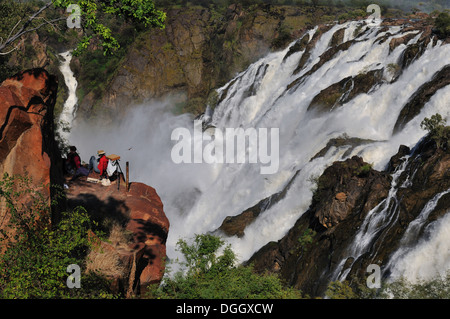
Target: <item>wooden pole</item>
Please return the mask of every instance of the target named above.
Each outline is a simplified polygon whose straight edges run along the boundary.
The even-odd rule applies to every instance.
[[[127,160],[126,165],[126,189],[128,193],[130,185],[129,176],[129,163]]]

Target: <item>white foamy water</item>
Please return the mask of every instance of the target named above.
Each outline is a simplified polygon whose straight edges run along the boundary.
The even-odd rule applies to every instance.
[[[71,127],[76,114],[77,103],[78,101],[76,94],[76,91],[78,83],[70,67],[70,63],[72,58],[71,51],[67,51],[59,54],[63,59],[62,64],[61,62],[60,70],[64,77],[65,83],[68,89],[68,97],[64,104],[63,109],[60,115],[59,120],[58,132],[64,140],[69,141]]]
[[[394,256],[395,260],[392,263],[393,267],[391,270],[391,279],[395,279],[401,277],[407,278],[410,282],[415,283],[421,280],[430,280],[436,278],[436,276],[445,277],[450,269],[450,210],[442,218],[428,225],[425,230],[425,234],[419,242],[414,247],[403,249]]]

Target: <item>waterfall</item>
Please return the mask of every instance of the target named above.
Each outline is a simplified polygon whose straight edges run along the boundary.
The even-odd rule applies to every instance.
[[[174,128],[181,127],[195,135],[192,118],[188,115],[175,116],[164,111],[170,101],[136,107],[115,127],[98,132],[82,123],[74,128],[72,138],[79,147],[82,157],[88,157],[99,148],[122,155],[125,160],[129,160],[132,180],[143,182],[155,187],[164,204],[164,209],[171,223],[167,246],[168,258],[173,259],[180,255],[175,249],[177,240],[197,234],[216,231],[227,216],[235,216],[264,199],[283,190],[292,179],[290,187],[283,198],[266,209],[246,228],[244,237],[226,238],[241,261],[245,261],[268,242],[281,239],[311,204],[313,183],[310,178],[322,174],[323,170],[334,162],[358,155],[382,171],[401,144],[412,147],[425,135],[419,124],[425,118],[439,112],[445,119],[450,119],[450,110],[447,103],[450,99],[450,85],[438,90],[415,117],[407,123],[399,133],[393,135],[393,129],[402,108],[419,88],[449,63],[450,45],[431,41],[422,55],[410,63],[394,81],[387,71],[389,65],[397,63],[406,49],[418,41],[420,32],[407,42],[391,50],[389,44],[391,40],[412,33],[399,26],[385,27],[364,27],[360,21],[335,25],[321,35],[311,51],[301,50],[288,55],[295,42],[283,50],[271,53],[252,64],[217,91],[219,97],[217,105],[208,105],[208,114],[203,117],[207,126],[223,131],[227,128],[279,128],[279,169],[275,174],[267,175],[260,174],[261,163],[174,164],[169,154],[175,142],[170,139]],[[383,79],[367,92],[359,94],[328,112],[319,113],[308,109],[311,102],[321,91],[347,78],[366,74],[373,71],[383,72]],[[327,145],[330,139],[343,136],[357,137],[368,142],[351,149],[347,146],[331,147],[324,156],[314,156]],[[330,48],[330,42],[335,32],[345,30],[344,39],[348,45],[324,61],[323,56]],[[396,177],[388,199],[376,208],[378,213],[384,210],[388,218],[396,218],[387,213],[396,202]],[[362,236],[370,241],[378,223],[375,214],[369,214],[366,232]],[[317,32],[316,28],[308,31],[310,42]],[[306,62],[302,68],[298,68],[304,54]],[[361,25],[360,32],[356,38],[355,32]],[[356,255],[362,249],[355,247]]]
[[[450,214],[447,214],[439,220],[429,223],[424,230],[424,226],[430,213],[435,209],[440,199],[445,195],[450,193],[450,189],[435,195],[425,206],[417,217],[408,226],[400,242],[400,247],[391,257],[385,268],[391,272],[390,277],[395,279],[403,275],[407,277],[410,281],[415,282],[420,279],[424,280],[431,279],[437,274],[442,276],[446,276],[446,270],[450,270],[450,264],[449,245],[447,244],[449,241]],[[419,237],[421,231],[425,234]],[[421,238],[418,244],[418,239]]]
[[[431,223],[424,229],[424,234],[418,242],[412,247],[402,248],[394,257],[390,263],[391,267],[391,273],[390,278],[394,280],[402,276],[415,283],[421,280],[429,280],[439,276],[443,278],[447,275],[450,268],[449,243],[450,239],[449,231],[450,227],[450,209],[446,214],[438,220]]]
[[[72,58],[71,51],[67,51],[59,54],[63,59],[62,64],[61,62],[60,70],[64,77],[65,83],[68,89],[68,97],[64,104],[62,111],[59,118],[58,132],[61,138],[65,143],[69,142],[70,132],[72,127],[72,123],[75,117],[77,108],[77,102],[76,89],[78,83],[70,67],[70,63]]]
[[[296,88],[288,90],[287,85],[308,73],[327,50],[332,36],[338,29],[345,28],[346,39],[352,40],[357,23],[352,22],[341,25],[336,25],[323,35],[317,43],[304,69],[296,74],[292,73],[305,51],[294,53],[285,61],[283,59],[289,49],[271,54],[253,64],[218,92],[226,95],[214,109],[211,124],[217,127],[280,127],[280,168],[279,173],[269,177],[257,175],[255,167],[243,167],[230,178],[228,173],[222,170],[219,178],[221,185],[214,185],[208,190],[208,194],[221,199],[219,203],[208,197],[200,197],[201,207],[195,212],[202,216],[201,209],[223,215],[239,213],[255,204],[261,198],[280,191],[295,173],[300,170],[300,174],[284,199],[259,216],[257,220],[246,229],[244,237],[229,239],[245,261],[263,243],[280,239],[309,206],[311,197],[309,177],[318,174],[335,160],[343,160],[354,155],[362,156],[367,162],[372,162],[377,169],[384,169],[391,156],[395,154],[400,144],[413,146],[424,134],[419,125],[423,118],[437,112],[449,117],[449,111],[444,102],[450,93],[450,88],[443,89],[429,102],[420,115],[410,122],[398,135],[392,136],[392,128],[401,109],[413,93],[435,73],[449,62],[444,56],[450,52],[450,46],[429,46],[425,54],[406,69],[396,82],[385,81],[371,92],[359,95],[341,107],[328,113],[317,115],[306,111],[310,102],[321,90],[347,77],[385,68],[392,63],[396,63],[406,46],[400,46],[390,53],[389,46],[390,39],[406,35],[397,26],[383,32],[377,28],[367,29],[365,34],[352,44],[347,51],[339,52],[314,72],[304,78]],[[344,135],[377,141],[360,146],[344,156],[346,148],[332,149],[322,158],[309,161],[331,138]],[[255,77],[262,66],[266,66],[265,78],[257,80],[258,88],[256,94],[249,95],[244,93],[254,89]],[[388,40],[380,44],[378,39],[388,35]],[[235,191],[224,196],[222,188]],[[393,193],[389,201],[388,206],[396,201]],[[409,43],[414,44],[418,39],[417,35]],[[224,180],[229,182],[224,187]]]

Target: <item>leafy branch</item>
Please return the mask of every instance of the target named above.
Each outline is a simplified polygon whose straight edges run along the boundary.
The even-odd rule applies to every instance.
[[[17,17],[17,21],[10,21],[11,29],[2,35],[0,32],[0,55],[6,55],[11,53],[17,49],[26,34],[36,31],[44,26],[49,25],[56,29],[60,26],[58,23],[69,19],[79,14],[80,22],[79,26],[82,30],[84,35],[81,41],[79,42],[74,54],[78,55],[84,51],[88,46],[93,38],[97,38],[105,54],[112,53],[120,48],[120,45],[114,36],[111,27],[100,22],[100,17],[109,16],[121,18],[128,22],[135,24],[141,24],[145,27],[158,28],[165,28],[166,13],[156,9],[153,0],[112,0],[108,1],[96,0],[78,0],[76,4],[79,8],[79,12],[72,7],[72,11],[68,17],[65,16],[52,19],[47,19],[43,16],[45,11],[51,7],[55,9],[67,9],[72,5],[73,0],[52,0],[47,2],[28,17]],[[0,1],[0,13],[3,15],[16,15],[15,9],[18,5]]]

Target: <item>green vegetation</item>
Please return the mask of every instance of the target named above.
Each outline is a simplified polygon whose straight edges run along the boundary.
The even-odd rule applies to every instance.
[[[20,67],[15,65],[9,65],[9,56],[1,56],[0,54],[0,83],[4,81],[5,79],[14,74],[19,72],[20,71]]]
[[[337,281],[330,283],[326,292],[326,296],[331,299],[450,299],[450,272],[445,276],[438,275],[428,280],[420,279],[416,282],[409,281],[403,277],[398,278],[391,282],[386,282],[381,284],[381,288],[377,289],[370,289],[364,284],[357,280],[345,281],[341,282]]]
[[[441,114],[435,114],[429,118],[425,118],[420,124],[421,128],[427,131],[431,139],[434,140],[438,149],[450,149],[450,127],[446,125],[446,120],[442,118]]]
[[[437,276],[429,280],[420,279],[415,284],[402,277],[393,282],[386,285],[382,292],[382,296],[386,298],[403,299],[450,299],[450,273],[449,271],[445,277]]]
[[[157,10],[152,0],[113,0],[109,1],[91,0],[86,0],[75,2],[78,6],[78,12],[73,6],[71,14],[66,14],[66,10],[73,4],[73,0],[54,0],[46,2],[34,1],[25,4],[17,3],[7,4],[5,0],[0,1],[0,12],[7,15],[8,20],[0,30],[1,41],[0,46],[0,52],[5,53],[12,52],[22,36],[46,26],[55,28],[64,26],[65,31],[68,27],[67,22],[69,18],[77,29],[83,29],[83,37],[79,42],[74,53],[78,55],[89,47],[91,40],[97,40],[97,45],[102,48],[104,54],[115,52],[121,47],[113,32],[112,26],[106,23],[104,17],[114,17],[122,19],[123,21],[141,25],[145,28],[154,27],[163,28],[166,16],[165,12]],[[48,20],[46,14],[49,8],[57,9],[57,15]],[[55,14],[53,10],[49,15]]]
[[[309,248],[312,243],[313,243],[314,237],[316,235],[316,231],[313,230],[309,228],[308,227],[298,239],[298,241],[303,252],[306,252]]]
[[[186,260],[180,264],[183,268],[172,277],[166,278],[161,286],[150,289],[148,297],[174,299],[182,298],[195,299],[286,299],[296,299],[302,296],[297,289],[285,287],[277,276],[272,274],[256,274],[251,266],[235,266],[236,257],[230,246],[226,246],[219,255],[220,250],[224,245],[224,241],[220,238],[209,234],[195,235],[192,245],[180,238],[177,245]]]
[[[334,281],[336,282],[331,282],[328,287],[326,292],[326,296],[331,299],[359,299],[359,297],[350,286],[348,281]]]
[[[444,38],[450,36],[450,14],[447,12],[443,12],[439,14],[435,20],[435,27],[439,35]]]
[[[291,37],[292,30],[290,27],[285,25],[286,24],[281,24],[279,28],[278,29],[278,37],[277,37],[272,41],[271,46],[275,50],[283,48],[294,39]]]
[[[85,265],[85,257],[91,244],[88,234],[96,225],[81,206],[71,212],[63,213],[61,220],[52,226],[50,221],[52,205],[56,205],[56,200],[49,203],[48,199],[39,191],[30,186],[31,180],[26,177],[5,175],[0,182],[0,199],[10,217],[7,227],[3,227],[0,232],[0,242],[2,254],[0,258],[0,298],[17,298],[21,299],[36,298],[109,298],[115,297],[109,290],[109,283],[105,278],[95,273],[82,274],[82,289],[69,289],[66,284],[68,276],[67,267],[72,264],[79,265],[82,270]]]
[[[368,163],[363,165],[356,170],[355,175],[359,177],[367,177],[370,172],[372,169],[373,165]]]

